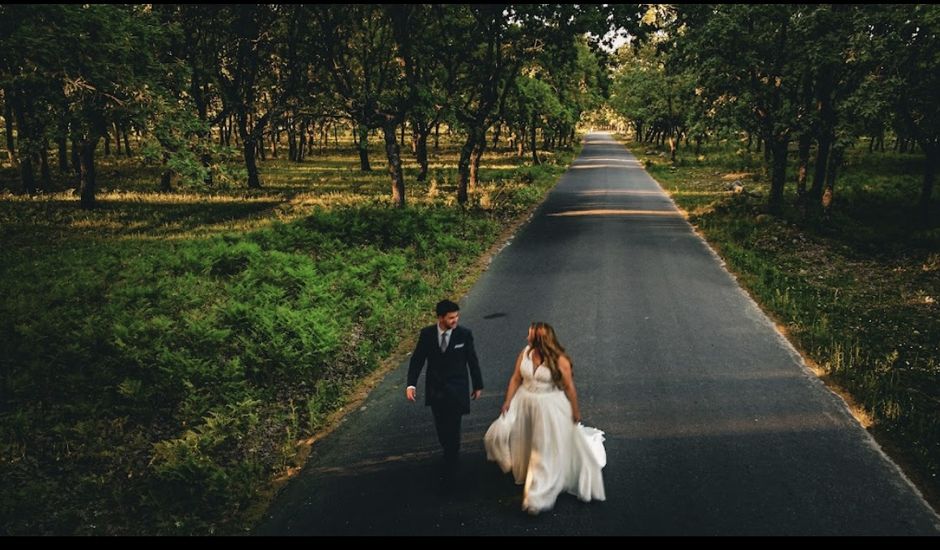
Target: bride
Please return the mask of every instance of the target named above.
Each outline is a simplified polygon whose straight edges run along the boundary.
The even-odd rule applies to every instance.
[[[607,464],[602,431],[582,425],[572,373],[572,364],[549,324],[536,322],[530,326],[527,338],[528,344],[519,354],[506,394],[500,417],[488,428],[484,440],[488,460],[497,462],[504,472],[512,471],[516,483],[524,486],[522,509],[532,514],[551,509],[560,493],[566,491],[585,501],[605,499],[601,469]]]

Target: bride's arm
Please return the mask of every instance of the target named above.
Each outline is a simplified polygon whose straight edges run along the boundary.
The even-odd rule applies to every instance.
[[[525,350],[523,350],[519,355],[515,364],[513,375],[511,377],[508,386],[505,399],[501,409],[501,413],[505,413],[509,408],[510,404],[515,393],[522,382],[521,372],[520,368]]]
[[[574,381],[573,380],[571,364],[566,356],[559,357],[558,364],[564,386],[564,392],[571,405],[572,411],[572,418],[574,422],[580,422],[581,418]]]

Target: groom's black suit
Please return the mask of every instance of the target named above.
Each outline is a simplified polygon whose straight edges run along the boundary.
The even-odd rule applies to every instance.
[[[468,368],[474,391],[483,389],[482,377],[471,331],[461,326],[455,327],[451,332],[445,353],[441,351],[436,325],[431,325],[421,330],[416,347],[411,357],[407,382],[407,386],[416,386],[419,375],[426,361],[428,366],[426,375],[425,404],[432,408],[438,437],[443,448],[445,461],[448,465],[447,474],[454,474],[459,450],[461,415],[469,413],[470,389],[468,382]]]

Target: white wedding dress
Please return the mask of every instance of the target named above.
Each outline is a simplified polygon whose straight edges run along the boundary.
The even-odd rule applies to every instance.
[[[534,368],[526,346],[520,368],[523,381],[513,398],[508,411],[491,424],[484,438],[487,459],[496,462],[504,472],[512,471],[516,484],[524,484],[523,510],[532,514],[551,509],[560,493],[565,491],[584,501],[605,500],[601,469],[606,465],[606,454],[603,444],[603,431],[573,423],[571,405],[564,393],[553,384],[548,366]]]

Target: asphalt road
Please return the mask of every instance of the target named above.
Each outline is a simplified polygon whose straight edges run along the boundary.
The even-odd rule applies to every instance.
[[[846,405],[807,370],[796,353],[680,215],[669,198],[626,149],[604,133],[589,134],[584,150],[532,219],[501,252],[461,304],[461,324],[473,329],[486,389],[463,422],[462,483],[456,496],[442,498],[435,493],[439,451],[429,409],[404,400],[406,363],[390,373],[332,435],[317,444],[304,471],[281,492],[256,534],[435,535],[864,535],[940,534],[940,520],[847,410]],[[604,472],[607,501],[586,503],[562,494],[553,510],[532,518],[521,511],[521,488],[485,458],[481,436],[498,413],[515,359],[532,320],[551,322],[573,360],[584,423],[606,431],[608,462]]]

